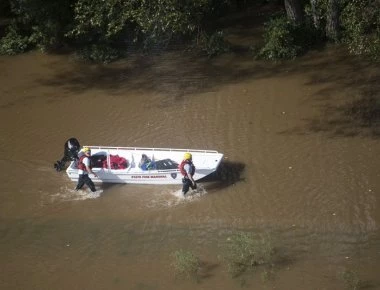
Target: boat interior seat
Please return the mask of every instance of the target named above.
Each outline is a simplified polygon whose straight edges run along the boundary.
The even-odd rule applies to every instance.
[[[135,161],[134,154],[131,154],[130,163],[130,165],[128,169],[130,170],[131,169],[136,167],[136,162]]]

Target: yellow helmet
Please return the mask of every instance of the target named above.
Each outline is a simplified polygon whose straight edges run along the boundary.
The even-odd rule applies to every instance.
[[[192,158],[192,154],[187,152],[187,153],[184,154],[184,160],[191,160]]]
[[[90,151],[92,150],[88,147],[85,147],[81,150],[85,153]]]

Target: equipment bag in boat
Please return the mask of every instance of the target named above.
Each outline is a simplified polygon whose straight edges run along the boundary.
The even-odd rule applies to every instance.
[[[174,169],[178,169],[178,163],[170,159],[162,159],[164,160],[159,160],[155,162],[156,168],[157,170]]]
[[[128,160],[123,157],[118,156],[120,155],[110,155],[110,159],[111,169],[126,169],[128,166]]]
[[[120,155],[110,155],[110,163],[111,169],[126,169],[128,166],[128,160],[123,157],[118,156]],[[91,166],[94,168],[108,168],[107,157],[106,155],[92,155],[90,158],[91,162]]]

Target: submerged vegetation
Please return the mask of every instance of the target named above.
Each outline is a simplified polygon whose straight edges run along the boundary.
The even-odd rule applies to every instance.
[[[265,270],[273,266],[274,258],[274,249],[271,241],[269,237],[256,237],[251,233],[239,233],[228,238],[226,247],[224,253],[223,259],[227,265],[228,271],[234,278],[249,271],[257,269],[258,266],[263,266],[265,271],[264,273],[269,273]]]
[[[347,269],[346,269],[341,273],[341,277],[345,285],[345,289],[354,290],[358,290],[362,288],[361,286],[362,282],[359,278],[359,277],[356,271]]]
[[[276,278],[276,271],[280,271],[284,268],[288,269],[294,258],[286,257],[285,253],[279,252],[284,250],[280,244],[278,249],[274,246],[273,237],[269,234],[260,234],[252,232],[237,232],[231,234],[221,245],[218,259],[222,267],[226,269],[231,278],[236,280],[242,287],[246,287],[251,279],[258,279],[263,283],[267,283],[274,282]],[[171,265],[174,270],[175,276],[186,279],[192,279],[199,283],[202,279],[213,276],[210,270],[215,270],[219,265],[212,263],[203,261],[190,250],[183,250],[181,249],[171,253],[172,262]],[[341,284],[341,289],[357,290],[365,288],[368,283],[364,283],[360,278],[356,270],[346,268],[341,272],[336,272],[337,281]]]
[[[181,249],[172,253],[173,262],[172,265],[175,271],[176,275],[181,277],[188,278],[193,278],[197,280],[198,280],[198,277],[200,269],[200,260],[190,251],[186,251]]]
[[[269,235],[264,236],[258,235],[248,232],[239,232],[232,235],[227,239],[227,243],[223,245],[222,249],[221,260],[225,265],[232,278],[241,278],[241,283],[245,284],[245,280],[242,276],[251,272],[259,268],[261,269],[261,281],[266,282],[273,277],[274,269],[274,256],[275,252]],[[199,282],[202,277],[207,275],[202,275],[201,272],[203,266],[208,263],[201,263],[200,258],[194,255],[192,251],[186,251],[181,249],[171,253],[172,261],[171,267],[172,266],[176,276],[188,279],[193,279]]]
[[[226,19],[249,8],[253,22],[262,9],[269,6],[271,13],[270,19],[264,20],[264,44],[253,49],[256,57],[272,60],[295,58],[314,46],[329,42],[345,44],[350,52],[357,55],[366,55],[376,60],[380,59],[380,0],[271,0],[249,1],[227,0],[218,1],[212,0],[152,0],[116,0],[112,1],[64,0],[51,1],[35,0],[8,0],[2,2],[0,18],[12,19],[11,23],[1,26],[0,54],[15,54],[37,48],[43,51],[49,51],[63,49],[74,51],[83,58],[94,61],[109,62],[126,55],[129,51],[138,49],[143,51],[162,50],[170,47],[181,48],[192,47],[210,57],[230,51],[230,47],[226,41],[221,18]]]

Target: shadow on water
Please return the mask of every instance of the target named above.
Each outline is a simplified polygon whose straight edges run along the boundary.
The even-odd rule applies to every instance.
[[[317,118],[304,119],[305,127],[297,128],[281,132],[283,134],[295,134],[304,135],[310,133],[324,133],[331,137],[354,137],[358,136],[376,139],[380,138],[380,94],[372,90],[370,91],[364,91],[358,96],[352,96],[351,99],[342,104],[338,105],[326,101],[326,103],[319,106],[320,114]]]
[[[254,61],[250,58],[237,54],[226,55],[212,59],[187,54],[180,52],[168,52],[157,55],[132,55],[127,59],[108,65],[90,65],[73,62],[69,67],[65,64],[57,63],[56,73],[38,80],[41,85],[57,87],[59,93],[51,98],[75,97],[80,93],[90,90],[97,89],[104,90],[108,97],[129,97],[123,92],[128,91],[138,91],[161,93],[167,97],[157,106],[164,108],[171,106],[176,106],[189,95],[217,91],[223,86],[230,84],[240,84],[246,81],[275,78],[290,78],[307,77],[303,87],[318,88],[307,100],[321,111],[316,118],[303,120],[306,125],[280,132],[286,134],[296,134],[325,133],[333,137],[342,137],[365,136],[375,138],[380,137],[380,96],[379,69],[377,65],[348,55],[344,49],[338,48],[332,48],[327,52],[312,52],[294,61],[286,61],[274,64],[262,61]],[[336,96],[341,96],[342,92],[347,92],[340,101]],[[5,104],[2,109],[6,109],[9,104]]]
[[[278,74],[278,67],[258,63],[248,68],[245,63],[228,57],[220,62],[220,58],[209,58],[186,50],[178,51],[164,51],[157,53],[153,52],[149,54],[131,53],[126,59],[107,65],[82,64],[78,62],[71,62],[70,66],[59,67],[56,73],[48,79],[44,78],[40,80],[41,85],[55,86],[72,93],[72,95],[88,90],[95,89],[107,90],[107,94],[111,95],[121,89],[150,91],[163,93],[174,99],[174,101],[182,100],[185,95],[210,91],[222,84],[235,83],[248,78],[255,77],[261,78],[266,76],[270,77],[272,73]],[[255,3],[247,3],[250,1],[237,1],[245,4],[237,5],[237,11],[228,11],[224,17],[214,23],[216,29],[228,30],[226,37],[230,43],[232,50],[238,57],[245,56],[244,62],[252,63],[252,56],[247,54],[252,44],[257,38],[262,39],[261,34],[263,23],[270,15],[273,10],[272,5],[258,7]],[[171,103],[166,101],[164,105],[168,106]],[[65,94],[60,94],[59,99]]]
[[[327,133],[333,137],[346,137],[365,136],[375,138],[380,138],[380,98],[373,96],[363,96],[357,100],[352,101],[344,105],[339,106],[325,105],[323,110],[321,119],[312,119],[306,120],[308,127],[310,131],[319,133],[320,132]]]
[[[237,182],[244,181],[244,178],[242,178],[242,174],[245,168],[245,164],[240,162],[234,162],[223,160],[216,171],[212,174],[200,180],[202,182],[210,182],[211,184],[207,186],[207,190],[218,190],[226,188],[237,183]]]
[[[314,107],[319,108],[319,113],[315,118],[302,119],[305,125],[280,132],[283,134],[294,134],[303,135],[313,133],[323,133],[330,137],[357,137],[355,136],[367,137],[376,139],[380,137],[380,84],[378,81],[380,78],[380,72],[379,67],[374,64],[369,64],[364,60],[346,56],[337,56],[334,64],[342,67],[338,69],[333,69],[330,63],[321,62],[315,65],[316,73],[311,73],[310,80],[305,85],[310,87],[318,85],[323,87],[311,95],[310,102],[314,103]],[[305,69],[307,66],[307,61],[302,64]],[[320,66],[325,66],[325,70]]]
[[[163,107],[176,105],[188,95],[200,93],[212,92],[221,85],[238,83],[249,78],[264,78],[273,75],[281,74],[281,68],[274,66],[260,63],[247,67],[244,62],[225,59],[210,59],[203,57],[187,55],[180,52],[168,52],[158,56],[150,55],[135,55],[117,63],[106,65],[88,65],[75,63],[70,67],[63,68],[49,78],[40,79],[39,83],[44,86],[58,87],[63,92],[67,92],[71,94],[56,94],[57,98],[73,96],[94,89],[105,90],[109,97],[120,96],[120,91],[126,90],[131,91],[139,91],[159,93],[163,94],[170,98],[172,102],[164,102]]]
[[[328,95],[343,89],[362,90],[371,85],[377,86],[378,74],[368,78],[368,70],[376,66],[346,55],[344,51],[338,49],[330,55],[318,53],[311,54],[292,62],[270,63],[262,61],[254,61],[250,58],[242,57],[236,54],[223,56],[213,59],[185,54],[180,52],[167,52],[157,56],[153,55],[135,55],[116,63],[107,65],[90,65],[75,63],[68,67],[57,69],[56,74],[38,81],[43,85],[58,87],[67,92],[71,92],[74,97],[78,93],[94,89],[106,90],[109,96],[119,95],[120,90],[143,90],[147,92],[159,92],[173,98],[174,101],[179,101],[189,94],[203,93],[216,90],[222,85],[235,84],[249,80],[287,77],[309,74],[311,78],[303,85],[310,86],[325,84],[330,85],[314,96],[317,101],[328,99]],[[177,105],[173,102],[168,104]]]

